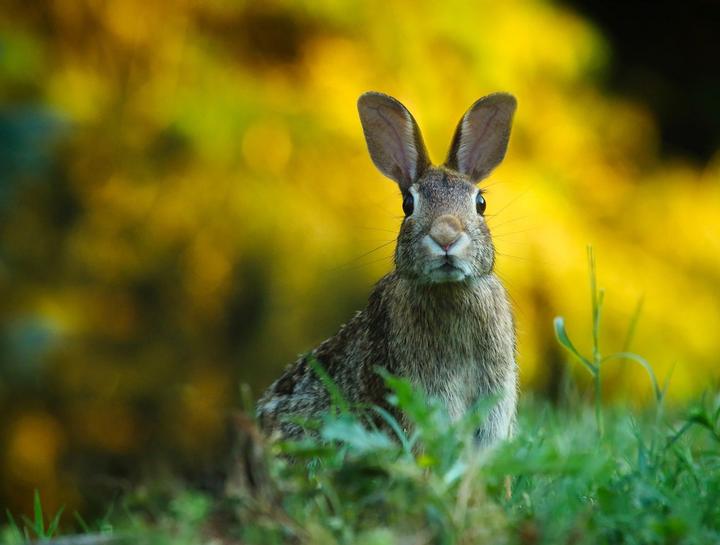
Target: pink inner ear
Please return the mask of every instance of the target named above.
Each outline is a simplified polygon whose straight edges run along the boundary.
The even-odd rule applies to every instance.
[[[460,148],[458,162],[465,171],[475,170],[474,166],[481,162],[483,156],[486,149],[491,142],[488,141],[487,136],[493,125],[493,121],[497,116],[500,110],[496,105],[491,108],[484,108],[480,110],[472,112],[463,120],[462,135],[462,139],[463,143]],[[470,149],[466,151],[466,146],[470,144]]]
[[[460,125],[460,144],[457,151],[456,161],[458,170],[477,180],[486,176],[503,160],[507,147],[510,130],[510,126],[515,107],[513,102],[506,103],[480,104],[465,115]]]
[[[415,163],[417,159],[417,152],[412,142],[412,127],[407,121],[402,113],[385,108],[377,107],[377,114],[381,120],[385,123],[387,130],[386,144],[399,171],[407,173],[410,178],[414,177]],[[402,135],[398,127],[404,127]],[[388,116],[395,118],[392,122]]]
[[[413,118],[401,104],[390,97],[378,94],[368,94],[361,97],[358,104],[369,152],[374,163],[382,173],[398,182],[403,187],[409,186],[414,180],[418,174],[420,159],[427,160],[423,149],[417,149],[422,143]]]
[[[416,175],[417,151],[415,147],[412,122],[408,119],[406,113],[392,108],[384,108],[380,105],[376,110],[378,117],[385,126],[385,130],[381,131],[383,142],[395,163],[395,174],[407,179],[404,181],[410,184]]]

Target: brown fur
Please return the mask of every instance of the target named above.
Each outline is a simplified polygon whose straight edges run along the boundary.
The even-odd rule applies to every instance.
[[[429,166],[420,132],[411,115],[393,98],[370,92],[360,99],[359,106],[369,150],[378,168],[398,182],[404,195],[412,195],[415,209],[401,224],[395,256],[396,269],[378,282],[370,296],[368,306],[308,355],[300,358],[265,392],[258,404],[258,415],[264,430],[295,438],[303,434],[303,428],[288,418],[318,416],[330,406],[330,396],[309,363],[311,357],[321,364],[349,402],[387,406],[387,391],[375,368],[379,366],[407,379],[430,395],[443,401],[452,419],[458,419],[481,397],[494,396],[498,398],[478,436],[482,444],[489,444],[512,433],[517,397],[517,367],[515,361],[515,336],[511,311],[504,288],[493,271],[494,249],[485,218],[476,211],[475,197],[477,190],[470,176],[478,172],[488,173],[504,157],[515,100],[508,95],[492,95],[476,103],[461,119],[447,163],[456,168]],[[464,171],[454,170],[464,164]]]

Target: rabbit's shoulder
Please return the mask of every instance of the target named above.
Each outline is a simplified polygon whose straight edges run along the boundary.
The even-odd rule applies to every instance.
[[[352,396],[359,395],[357,385],[367,379],[368,374],[373,373],[376,366],[388,367],[387,350],[387,337],[389,314],[389,298],[393,297],[391,287],[395,282],[393,272],[380,280],[372,291],[366,308],[358,312],[347,322],[341,325],[336,333],[324,341],[311,351],[298,357],[269,388],[264,397],[302,395],[304,389],[313,388],[319,377],[314,367],[319,367],[344,391]]]

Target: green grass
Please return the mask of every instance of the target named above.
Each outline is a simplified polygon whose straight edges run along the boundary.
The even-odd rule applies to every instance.
[[[407,432],[384,410],[367,406],[359,413],[347,404],[321,368],[317,369],[335,399],[335,408],[319,421],[306,423],[317,431],[315,437],[300,441],[266,444],[245,436],[238,449],[234,486],[219,497],[211,497],[179,485],[158,500],[145,488],[125,498],[120,515],[102,525],[115,528],[114,536],[129,543],[190,544],[209,542],[211,536],[220,535],[230,543],[387,545],[424,544],[720,544],[720,394],[713,392],[684,408],[665,407],[665,396],[648,362],[628,350],[632,334],[621,351],[604,357],[598,343],[604,293],[597,289],[593,256],[590,251],[593,325],[592,353],[584,356],[575,348],[560,317],[554,322],[559,342],[592,376],[594,403],[584,403],[577,391],[569,393],[559,407],[525,394],[519,412],[519,428],[514,438],[488,451],[479,451],[472,437],[492,401],[483,402],[459,422],[452,422],[441,405],[399,378],[383,375],[392,393],[390,401],[412,421],[412,432]],[[611,361],[641,364],[647,371],[656,405],[636,414],[623,407],[603,407],[601,401],[602,369]],[[49,537],[58,528],[59,513],[47,528],[37,495],[34,520],[10,521],[0,538],[2,545],[22,543],[34,537]],[[377,415],[385,424],[381,430],[373,426],[369,415]],[[512,493],[507,495],[506,480],[512,480]],[[634,330],[639,311],[635,313],[629,330]]]
[[[451,423],[440,405],[427,400],[402,380],[389,378],[396,402],[415,423],[415,431],[408,436],[398,429],[401,440],[367,426],[364,420],[341,411],[324,419],[319,428],[320,438],[274,445],[251,461],[250,468],[259,483],[222,498],[210,498],[196,491],[177,489],[167,504],[138,496],[128,500],[129,507],[114,523],[118,536],[133,535],[133,542],[164,543],[204,543],[209,532],[217,532],[243,543],[372,544],[445,543],[548,543],[682,543],[703,545],[720,542],[720,399],[708,397],[676,417],[664,416],[659,423],[654,411],[635,416],[620,408],[604,408],[604,435],[598,436],[593,407],[554,408],[542,401],[526,397],[520,410],[519,431],[514,439],[490,452],[477,452],[471,434],[483,412],[479,410],[458,423]],[[0,542],[10,545],[53,532],[40,523],[41,513],[32,521],[25,521],[25,533],[10,525],[3,534]],[[512,495],[507,498],[503,484],[506,476],[512,476]],[[284,456],[291,455],[295,463],[289,463]]]
[[[25,516],[20,517],[20,523],[16,522],[15,518],[9,510],[6,510],[7,520],[7,526],[0,535],[1,542],[17,543],[28,542],[34,540],[47,540],[56,535],[63,511],[61,507],[50,519],[46,527],[46,516],[43,512],[42,504],[39,491],[35,490],[33,501],[33,518],[31,519]]]
[[[720,403],[707,399],[674,426],[658,423],[654,412],[634,417],[620,408],[604,410],[605,434],[598,436],[592,408],[560,411],[532,399],[526,400],[520,413],[520,430],[515,439],[488,453],[478,453],[471,436],[482,410],[453,425],[442,408],[411,389],[403,380],[391,379],[396,401],[415,424],[415,433],[397,442],[346,413],[327,417],[320,428],[321,439],[275,446],[276,454],[293,454],[294,465],[275,459],[270,466],[277,499],[258,503],[245,494],[236,498],[234,523],[229,526],[244,543],[380,543],[716,543],[720,538],[720,444],[718,440]],[[512,496],[507,498],[503,484],[507,474],[513,477]]]

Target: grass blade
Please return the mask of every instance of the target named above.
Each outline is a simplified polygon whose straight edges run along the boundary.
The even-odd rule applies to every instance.
[[[629,352],[633,340],[637,329],[638,322],[644,306],[644,296],[641,296],[636,304],[635,308],[631,316],[626,336],[623,345],[622,352]]]
[[[613,360],[630,360],[642,366],[647,372],[653,387],[653,391],[656,401],[659,402],[663,399],[663,392],[660,387],[650,363],[642,357],[632,352],[619,352],[606,357],[601,361],[605,362]]]
[[[34,495],[34,499],[33,503],[34,509],[34,529],[38,537],[45,537],[44,522],[42,507],[39,491],[35,488]]]
[[[50,538],[54,536],[58,530],[60,519],[64,510],[64,507],[60,507],[60,508],[55,515],[49,524],[47,529],[47,533],[46,537]]]
[[[554,320],[554,328],[557,340],[568,351],[579,361],[584,365],[594,377],[597,373],[597,368],[587,359],[579,353],[570,340],[565,328],[564,317],[556,317]]]
[[[83,533],[90,533],[91,531],[89,526],[81,515],[76,511],[75,511],[73,515],[75,519]]]
[[[402,445],[403,449],[406,453],[411,453],[411,446],[405,433],[402,429],[398,421],[385,409],[379,406],[373,406],[372,410],[378,414],[383,420],[393,431]]]
[[[350,406],[335,382],[320,362],[312,356],[308,356],[308,363],[312,369],[316,374],[330,395],[333,405],[339,409],[341,413],[346,413],[350,412]]]
[[[20,529],[13,516],[9,509],[6,509],[5,513],[7,518],[9,527],[11,531],[17,539],[19,541],[23,539],[23,534]]]

